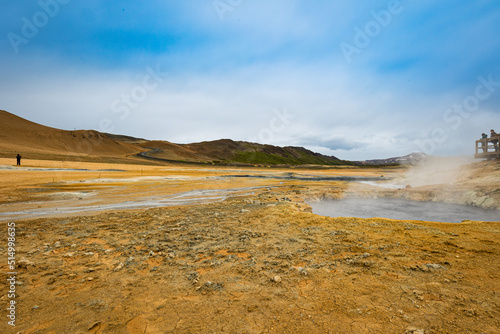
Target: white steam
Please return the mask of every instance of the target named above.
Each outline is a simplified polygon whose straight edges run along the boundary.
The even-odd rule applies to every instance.
[[[395,181],[400,184],[415,187],[444,184],[448,185],[456,183],[467,176],[468,170],[467,166],[474,162],[473,157],[463,156],[457,156],[453,157],[429,157],[422,161],[417,165],[412,167],[400,180]]]

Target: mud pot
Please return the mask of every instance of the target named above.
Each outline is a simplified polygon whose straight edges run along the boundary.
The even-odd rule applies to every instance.
[[[488,221],[500,221],[500,211],[492,209],[488,210],[475,207],[455,204],[405,200],[403,199],[379,198],[372,199],[366,198],[359,199],[353,198],[348,199],[334,200],[329,200],[307,203],[312,206],[313,213],[320,215],[332,217],[347,217],[370,218],[377,217],[402,220],[415,220],[441,222],[459,223],[465,220]]]

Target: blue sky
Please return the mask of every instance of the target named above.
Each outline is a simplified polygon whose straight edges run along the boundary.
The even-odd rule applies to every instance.
[[[6,1],[0,5],[0,108],[45,125],[66,129],[90,129],[181,143],[227,138],[287,146],[301,146],[344,159],[357,160],[389,157],[419,151],[436,155],[473,154],[475,139],[492,128],[500,128],[500,3],[495,1],[325,1],[194,0],[190,1],[108,1],[43,0],[22,2]]]

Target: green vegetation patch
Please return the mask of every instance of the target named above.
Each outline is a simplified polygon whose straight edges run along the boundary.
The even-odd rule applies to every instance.
[[[319,157],[311,155],[303,154],[301,151],[298,158],[289,153],[285,154],[288,156],[283,156],[276,154],[272,154],[259,151],[237,151],[231,161],[236,162],[242,163],[259,164],[268,164],[273,165],[277,164],[298,165],[312,164],[323,165],[342,165],[346,163],[339,160],[330,159],[326,159]]]

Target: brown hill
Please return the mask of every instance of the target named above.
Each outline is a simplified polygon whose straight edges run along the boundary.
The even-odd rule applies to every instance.
[[[27,120],[10,113],[6,111],[0,110],[0,152],[9,154],[12,153],[30,154],[30,153],[51,155],[90,156],[109,156],[113,157],[131,155],[144,150],[139,146],[115,140],[95,130],[83,130],[69,131],[57,129],[41,125]]]
[[[230,164],[301,165],[339,165],[352,164],[332,156],[326,156],[313,152],[301,147],[282,147],[224,139],[188,144],[177,144],[165,141],[152,141],[128,136],[103,133],[93,130],[83,130],[67,131],[41,125],[27,120],[0,109],[0,155],[13,157],[18,153],[26,157],[42,159],[52,159],[93,160],[112,159],[116,161],[130,162],[131,158],[136,164],[140,158],[144,163],[148,159],[163,162],[184,162]]]

